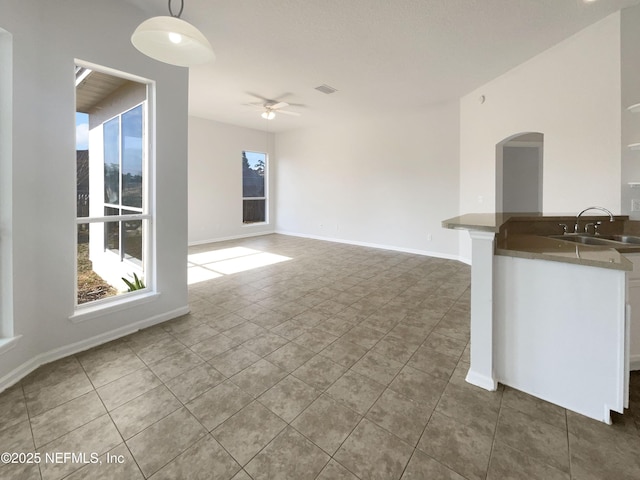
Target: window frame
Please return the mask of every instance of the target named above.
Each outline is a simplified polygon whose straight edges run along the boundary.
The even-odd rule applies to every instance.
[[[269,154],[266,152],[246,149],[242,149],[242,153],[246,152],[263,155],[264,157],[264,173],[263,177],[264,181],[264,196],[260,197],[244,197],[244,178],[241,171],[242,205],[241,203],[243,212],[242,217],[242,227],[249,227],[257,225],[265,225],[269,224],[269,169]],[[253,200],[264,200],[265,220],[263,221],[249,222],[245,222],[244,217],[244,202]]]
[[[74,247],[77,252],[78,242],[78,226],[84,224],[135,221],[142,221],[143,236],[142,245],[142,253],[145,288],[131,292],[123,292],[116,295],[79,304],[78,299],[78,267],[77,254],[74,257],[74,311],[69,319],[74,323],[100,316],[106,312],[121,310],[132,303],[145,303],[158,295],[156,288],[156,258],[155,254],[156,234],[154,222],[155,215],[155,103],[156,85],[155,81],[86,61],[75,59],[74,65],[128,80],[144,85],[146,90],[146,99],[109,118],[102,121],[99,128],[103,128],[106,123],[142,105],[143,119],[143,146],[142,167],[143,171],[142,188],[142,208],[106,203],[103,190],[99,193],[99,202],[104,211],[105,207],[117,208],[118,210],[141,211],[134,214],[106,215],[91,215],[80,217],[75,213]],[[122,235],[119,235],[119,254],[108,249],[105,242],[105,254],[111,253],[121,262],[129,262],[138,267],[136,263],[124,257],[124,250],[122,246]],[[121,203],[122,177],[122,152],[119,151],[119,202]],[[122,133],[122,122],[120,118],[119,132]],[[74,100],[76,91],[74,87]]]

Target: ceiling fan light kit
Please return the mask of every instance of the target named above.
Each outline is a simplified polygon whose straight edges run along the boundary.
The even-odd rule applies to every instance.
[[[135,48],[149,57],[162,62],[178,66],[188,67],[212,61],[216,58],[214,52],[207,38],[195,27],[189,23],[179,18],[184,6],[184,1],[182,0],[179,13],[174,16],[171,7],[171,0],[169,0],[169,11],[172,16],[161,16],[153,17],[141,23],[132,34],[131,41]]]
[[[267,110],[261,114],[261,117],[268,120],[273,120],[271,119],[275,118],[275,114],[273,111]]]

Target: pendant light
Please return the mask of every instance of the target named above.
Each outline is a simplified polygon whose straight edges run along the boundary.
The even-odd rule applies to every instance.
[[[141,23],[134,32],[131,38],[132,44],[142,53],[156,60],[173,65],[188,67],[215,60],[215,55],[209,42],[203,34],[194,26],[180,18],[184,7],[184,0],[181,0],[181,8],[177,15],[174,15],[171,6],[172,0],[168,0],[168,5],[170,16],[161,16],[153,17]]]

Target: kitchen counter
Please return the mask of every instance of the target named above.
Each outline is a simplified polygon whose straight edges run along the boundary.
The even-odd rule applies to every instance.
[[[605,246],[585,245],[537,235],[527,234],[514,234],[496,244],[495,254],[522,258],[547,260],[589,266],[629,271],[633,270],[633,264],[624,257],[620,250],[638,252],[640,251],[640,246],[613,248]]]
[[[443,228],[483,232],[496,234],[495,254],[522,258],[537,259],[628,271],[633,270],[633,265],[622,254],[640,252],[640,245],[601,246],[597,245],[586,245],[549,237],[548,236],[562,234],[558,224],[563,223],[572,227],[576,219],[575,215],[561,214],[552,215],[507,213],[483,214],[467,214],[442,221]],[[615,216],[616,221],[609,225],[608,217],[596,216],[582,216],[581,225],[590,221],[606,219],[602,226],[608,227],[607,233],[621,233],[625,231],[638,229],[637,222],[630,222],[627,216]]]
[[[576,222],[576,214],[538,215],[501,213],[497,214],[470,214],[442,221],[443,228],[468,230],[471,238],[471,351],[467,382],[488,390],[495,390],[500,383],[600,421],[611,423],[611,410],[622,413],[628,404],[629,352],[629,310],[626,306],[627,276],[633,269],[633,263],[624,257],[627,253],[640,252],[640,244],[589,245],[551,237],[563,235],[563,223],[571,233]],[[632,222],[625,216],[614,217],[585,215],[580,217],[579,232],[583,232],[587,223],[602,222],[597,229],[601,235],[640,235],[640,222]]]

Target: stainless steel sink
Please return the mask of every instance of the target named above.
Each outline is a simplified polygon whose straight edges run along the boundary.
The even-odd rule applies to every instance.
[[[578,235],[554,235],[549,238],[578,243],[589,245],[610,246],[619,245],[624,242],[603,238],[602,236],[594,237],[596,236]]]
[[[636,236],[626,235],[599,235],[597,238],[614,241],[627,244],[636,244],[640,245],[640,237]]]
[[[555,235],[548,237],[551,238],[580,244],[593,245],[610,246],[612,247],[624,245],[640,245],[640,237],[628,235],[579,235],[569,234],[567,235]]]

